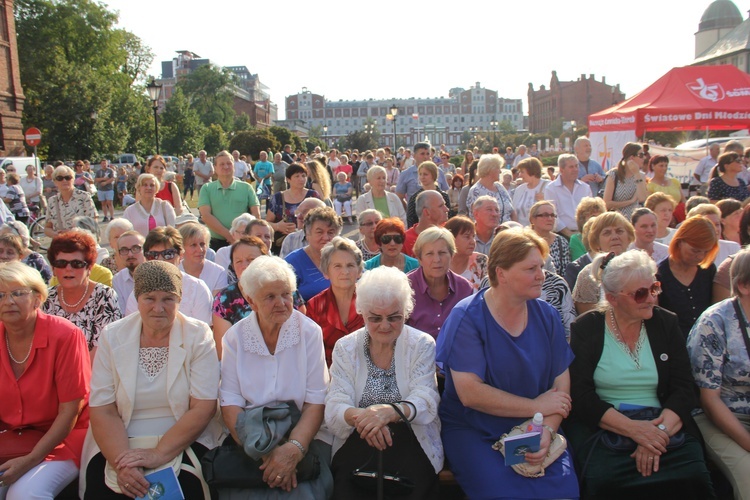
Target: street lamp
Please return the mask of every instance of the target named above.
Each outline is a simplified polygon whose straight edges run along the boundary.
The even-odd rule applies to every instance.
[[[323,128],[324,136],[324,141],[327,149],[328,145],[327,134],[328,130],[328,126],[324,124]]]
[[[390,108],[390,114],[392,115],[393,125],[393,141],[394,155],[397,147],[396,140],[396,119],[398,112],[398,108],[394,103]]]
[[[158,104],[161,91],[162,85],[156,83],[153,77],[147,87],[148,93],[151,101],[154,114],[155,133],[156,147],[155,154],[159,154],[159,142],[158,119]]]
[[[493,118],[491,122],[490,122],[492,129],[493,133],[492,138],[492,145],[494,148],[495,140],[495,132],[498,126],[498,122],[494,116],[493,117]]]

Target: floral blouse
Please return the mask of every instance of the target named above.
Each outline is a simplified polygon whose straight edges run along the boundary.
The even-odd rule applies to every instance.
[[[549,254],[555,266],[556,272],[557,274],[562,276],[571,260],[570,259],[570,251],[568,241],[562,236],[558,234],[555,234],[555,239],[549,247]]]
[[[469,259],[469,263],[467,269],[460,275],[469,281],[473,289],[473,293],[478,292],[482,287],[482,282],[487,274],[487,267],[488,257],[484,254],[478,252],[474,252]]]
[[[86,216],[97,219],[97,211],[91,196],[86,191],[74,190],[71,199],[66,203],[61,199],[59,194],[54,196],[49,199],[48,208],[48,216],[47,220],[52,222],[53,230],[58,231],[72,228],[72,220],[77,216]]]
[[[233,325],[248,316],[252,310],[240,291],[238,284],[235,283],[228,286],[216,295],[213,305],[213,313]]]

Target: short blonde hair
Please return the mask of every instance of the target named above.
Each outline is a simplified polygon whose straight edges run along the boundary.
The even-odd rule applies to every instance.
[[[607,212],[606,205],[603,199],[598,197],[583,197],[577,206],[575,214],[576,223],[580,233],[588,220],[592,218],[592,214],[598,209],[598,215]]]
[[[155,184],[155,191],[158,192],[161,188],[161,184],[159,180],[152,174],[148,173],[144,173],[139,175],[135,185],[135,189],[138,190],[142,185],[144,181],[148,180],[152,180]]]
[[[352,240],[340,236],[336,236],[329,243],[325,245],[321,251],[320,267],[324,274],[328,275],[328,270],[332,256],[337,251],[342,251],[351,254],[361,274],[364,269],[364,263],[361,251]]]
[[[533,249],[538,249],[543,259],[546,259],[549,254],[549,247],[545,240],[540,237],[532,230],[526,228],[522,229],[510,229],[499,232],[495,237],[490,248],[490,253],[488,261],[488,274],[491,287],[498,286],[497,273],[498,268],[506,270],[515,264],[525,259]]]
[[[65,165],[60,165],[54,169],[52,176],[53,176],[53,179],[61,175],[67,175],[74,176],[75,174],[74,170],[69,167]]]
[[[600,233],[607,227],[620,226],[624,228],[628,234],[629,240],[628,244],[635,240],[635,233],[632,225],[623,215],[618,212],[605,212],[595,218],[588,235],[588,239],[590,251],[598,252],[602,251],[599,240]]]
[[[455,238],[449,230],[442,227],[433,226],[421,232],[417,238],[413,248],[414,255],[419,259],[421,259],[422,250],[424,246],[441,240],[446,242],[451,258],[456,252]]]
[[[387,173],[385,169],[381,166],[377,165],[370,167],[366,173],[366,179],[371,182],[373,178],[376,173],[381,173],[385,176],[387,177]]]
[[[191,239],[200,239],[208,243],[210,239],[210,232],[206,227],[198,223],[192,222],[182,225],[179,229],[183,241],[186,247]]]
[[[424,161],[426,162],[421,163],[418,168],[418,172],[421,170],[426,170],[431,174],[433,178],[433,182],[437,182],[438,178],[438,169],[434,162],[428,161]]]
[[[6,286],[10,284],[17,283],[29,288],[39,295],[42,304],[47,300],[48,294],[48,289],[39,271],[19,261],[13,261],[0,264],[0,284]]]
[[[715,205],[708,203],[701,203],[690,210],[687,215],[687,218],[690,218],[701,215],[703,216],[708,215],[716,215],[721,217],[721,212],[719,208]]]
[[[498,154],[485,154],[480,157],[476,170],[476,174],[478,178],[482,178],[487,176],[492,170],[496,169],[500,170],[504,165],[504,161],[502,157]]]

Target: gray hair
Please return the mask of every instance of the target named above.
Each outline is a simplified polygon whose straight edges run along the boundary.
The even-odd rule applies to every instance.
[[[568,161],[574,161],[578,164],[578,158],[573,154],[565,153],[567,154],[561,154],[558,158],[557,162],[558,168],[562,168]]]
[[[729,140],[724,146],[724,153],[729,152],[735,152],[742,156],[744,153],[744,147],[740,141],[736,140]]]
[[[424,208],[427,204],[430,197],[438,197],[442,198],[442,195],[436,191],[430,190],[426,190],[428,191],[423,191],[417,195],[415,205],[415,210],[417,214],[418,219],[421,220]]]
[[[121,229],[125,231],[130,231],[134,229],[134,227],[131,221],[125,218],[119,217],[120,218],[115,218],[110,221],[105,228],[103,233],[103,237],[106,242],[109,242],[110,236],[111,231],[117,229]]]
[[[574,146],[573,144],[574,150],[580,143],[585,142],[591,143],[590,139],[588,137],[584,136],[579,136],[574,142]]]
[[[396,302],[400,305],[402,314],[408,319],[414,308],[414,292],[405,273],[396,268],[385,266],[381,266],[365,273],[356,285],[356,307],[357,313],[364,315],[372,309],[387,307]]]
[[[486,203],[493,203],[499,207],[499,204],[496,198],[490,195],[482,195],[475,200],[472,205],[472,212],[479,210]]]
[[[307,214],[304,219],[304,229],[306,234],[311,230],[315,222],[324,222],[336,230],[336,234],[339,234],[343,226],[343,221],[336,213],[334,209],[326,206],[312,209]]]
[[[366,209],[358,214],[358,219],[357,217],[358,224],[362,224],[364,220],[367,216],[373,215],[377,216],[378,220],[382,220],[383,217],[381,213],[375,209]]]
[[[476,174],[478,178],[482,178],[487,176],[492,170],[497,169],[501,169],[504,165],[504,160],[502,156],[498,154],[485,154],[480,157],[476,170]]]
[[[337,251],[342,251],[350,253],[353,257],[358,268],[361,274],[364,268],[363,256],[360,250],[352,240],[340,236],[336,236],[329,243],[325,245],[321,251],[320,266],[323,273],[327,275],[332,255]]]
[[[73,218],[72,222],[72,226],[83,230],[90,234],[94,237],[96,242],[99,243],[100,239],[100,232],[99,227],[97,223],[93,218],[86,216],[78,216]]]
[[[210,234],[209,229],[199,223],[191,222],[185,224],[178,229],[182,237],[184,244],[187,245],[189,240],[196,238],[202,238],[207,244],[210,238]]]
[[[240,227],[246,227],[252,220],[256,220],[254,216],[248,213],[242,213],[233,220],[230,229],[230,233],[235,234],[240,234]]]
[[[591,264],[591,277],[601,285],[602,290],[606,293],[615,294],[619,292],[631,282],[635,280],[653,279],[656,273],[656,265],[652,258],[645,252],[636,248],[625,252],[614,258],[602,268],[604,261],[608,254],[600,253],[594,258]],[[608,304],[605,298],[599,305],[600,309],[606,309]]]
[[[387,176],[387,173],[385,168],[381,166],[378,165],[370,167],[368,170],[366,174],[366,178],[368,182],[372,180],[372,179],[376,173],[382,173],[382,174]]]
[[[746,248],[735,254],[735,255],[730,267],[730,275],[731,291],[733,296],[740,297],[739,286],[750,284],[750,248]]]
[[[9,229],[20,238],[24,247],[28,249],[30,242],[30,234],[27,226],[21,222],[17,220],[11,220],[6,222],[4,227],[6,227]]]
[[[245,295],[253,297],[253,292],[256,292],[268,284],[280,281],[288,283],[291,288],[292,292],[296,291],[296,276],[291,265],[279,257],[275,256],[267,256],[263,255],[255,259],[246,269],[242,274],[240,278],[240,285]]]
[[[455,238],[452,233],[443,227],[433,226],[420,233],[413,247],[413,254],[419,259],[421,259],[422,248],[428,244],[434,243],[441,240],[446,242],[451,258],[456,252]]]

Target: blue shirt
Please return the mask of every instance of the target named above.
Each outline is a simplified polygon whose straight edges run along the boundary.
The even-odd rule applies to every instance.
[[[588,159],[588,168],[582,164],[579,160],[579,168],[578,179],[580,179],[584,176],[588,174],[597,174],[602,177],[606,177],[601,164],[592,159]],[[592,196],[596,197],[602,187],[603,182],[601,183],[595,182],[593,181],[588,183],[590,187],[592,192]]]
[[[405,195],[407,200],[419,190],[421,186],[418,180],[418,168],[415,164],[400,173],[396,189],[397,193]],[[447,192],[449,188],[443,171],[438,168],[438,184],[441,189],[442,190]]]
[[[259,161],[254,165],[253,170],[258,180],[259,180],[268,175],[274,173],[274,167],[273,163],[266,161]],[[271,186],[272,181],[271,177],[270,177],[263,182],[267,185]]]

